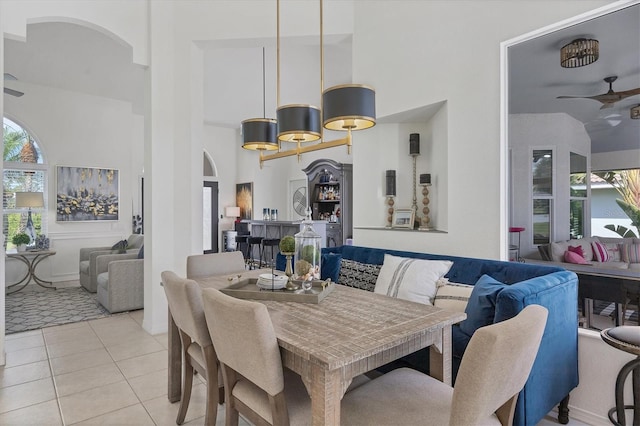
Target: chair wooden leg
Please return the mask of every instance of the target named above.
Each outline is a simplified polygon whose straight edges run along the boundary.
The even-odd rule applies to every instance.
[[[187,352],[189,347],[191,344],[191,340],[188,335],[181,330],[179,330],[182,343],[183,352],[182,355],[182,392],[179,410],[176,419],[176,424],[180,425],[184,423],[190,400],[191,395],[194,371],[190,361],[190,357]]]
[[[193,368],[188,360],[188,355],[185,354],[185,359],[183,362],[183,375],[182,394],[178,414],[175,422],[179,425],[183,424],[185,419],[189,404],[191,395],[194,371]]]
[[[231,394],[233,388],[238,380],[234,372],[222,363],[220,363],[220,367],[222,370],[224,384],[225,400],[225,426],[238,426],[239,420],[239,415]]]
[[[217,359],[213,345],[203,348],[203,354],[206,366],[206,392],[207,396],[206,401],[206,406],[205,425],[210,426],[215,425],[217,417],[219,393]]]

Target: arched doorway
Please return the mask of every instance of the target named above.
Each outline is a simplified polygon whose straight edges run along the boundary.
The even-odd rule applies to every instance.
[[[203,152],[203,253],[214,253],[219,251],[218,236],[219,230],[218,207],[218,190],[217,173],[214,162],[206,151]]]

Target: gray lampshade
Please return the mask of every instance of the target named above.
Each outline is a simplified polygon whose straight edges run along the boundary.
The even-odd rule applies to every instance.
[[[375,109],[375,91],[370,87],[362,85],[348,84],[329,88],[323,92],[323,125],[326,129],[333,130],[361,130],[374,126],[376,118]]]
[[[42,192],[15,192],[16,208],[39,208],[44,207],[44,201]]]
[[[251,150],[277,150],[278,146],[276,133],[277,131],[277,125],[276,120],[264,118],[245,119],[241,124],[243,144],[242,147]]]
[[[293,105],[285,105],[278,108],[277,113],[278,138],[280,141],[293,142],[310,142],[318,140],[321,136],[320,113],[319,108],[309,105],[295,104]]]

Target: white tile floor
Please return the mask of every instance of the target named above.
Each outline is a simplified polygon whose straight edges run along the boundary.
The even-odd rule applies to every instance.
[[[166,396],[167,384],[167,335],[151,336],[141,328],[143,310],[105,318],[9,335],[6,340],[7,365],[0,368],[0,425],[174,425],[179,404],[170,404]],[[192,425],[204,424],[205,384],[196,379],[185,424]],[[224,408],[220,407],[216,424],[224,425]],[[248,424],[241,419],[240,425]]]
[[[179,403],[170,404],[166,396],[167,384],[167,335],[151,336],[142,329],[143,310],[105,318],[9,335],[6,341],[7,365],[0,368],[0,425],[174,425]],[[205,384],[196,379],[185,424],[190,425],[204,425]],[[545,426],[557,424],[556,413],[551,413],[538,424]],[[217,425],[224,425],[224,406],[218,410]],[[579,426],[585,424],[571,419],[569,426]],[[240,418],[240,426],[248,424]]]

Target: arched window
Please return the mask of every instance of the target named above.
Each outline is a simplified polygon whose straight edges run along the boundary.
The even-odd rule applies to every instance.
[[[4,117],[3,122],[3,140],[4,144],[3,159],[4,168],[3,183],[3,233],[5,237],[5,248],[13,248],[12,237],[16,234],[22,232],[30,233],[27,227],[30,208],[34,233],[33,237],[40,235],[46,235],[47,227],[47,166],[44,161],[40,148],[32,136],[20,125]],[[43,206],[23,207],[16,206],[16,192],[42,193],[42,197],[35,197],[44,200]],[[33,197],[25,197],[32,200]],[[35,243],[32,239],[31,244]]]

